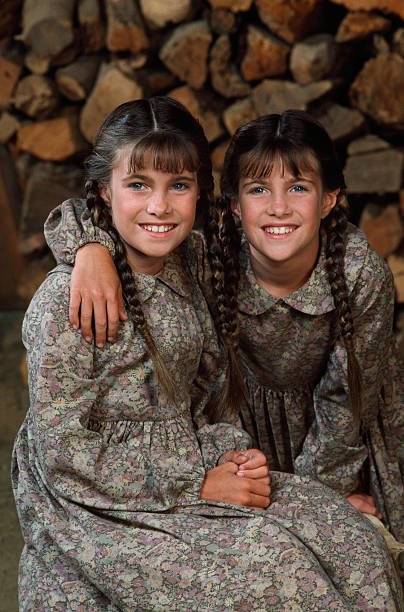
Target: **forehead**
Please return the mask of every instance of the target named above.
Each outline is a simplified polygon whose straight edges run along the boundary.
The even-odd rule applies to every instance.
[[[286,151],[282,151],[275,149],[269,148],[266,150],[253,149],[240,157],[239,170],[239,178],[260,178],[269,177],[274,173],[278,174],[283,177],[287,175],[295,177],[311,176],[311,178],[320,176],[320,169],[319,164],[313,153],[308,150],[303,151],[290,149]]]

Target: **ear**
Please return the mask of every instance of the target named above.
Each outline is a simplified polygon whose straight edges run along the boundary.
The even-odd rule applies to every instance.
[[[111,193],[109,185],[102,184],[99,189],[100,195],[103,199],[105,201],[106,205],[110,207],[111,205]]]
[[[331,191],[326,192],[323,196],[321,218],[324,219],[336,205],[337,199],[340,189],[338,189]]]
[[[241,210],[240,206],[239,201],[238,199],[232,199],[231,204],[231,209],[233,213],[241,219]]]

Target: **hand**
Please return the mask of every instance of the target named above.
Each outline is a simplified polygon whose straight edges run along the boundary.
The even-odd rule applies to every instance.
[[[355,492],[347,496],[347,500],[360,512],[369,514],[375,516],[380,519],[382,518],[382,514],[378,511],[375,503],[373,497],[364,493]]]
[[[119,320],[127,320],[119,277],[113,261],[106,247],[97,243],[89,243],[78,250],[76,256],[76,263],[72,275],[69,315],[70,321],[75,329],[80,328],[85,339],[90,342],[92,338],[92,321],[94,315],[95,327],[95,339],[97,346],[102,347],[105,343],[107,333],[109,342],[116,340]]]
[[[235,462],[227,462],[212,469],[207,472],[201,490],[200,499],[223,502],[249,507],[255,509],[265,509],[270,503],[270,494],[269,477],[259,479],[247,478],[240,478],[237,476],[238,466]]]
[[[220,465],[226,461],[231,461],[237,464],[239,468],[236,474],[241,477],[259,479],[267,477],[270,478],[269,469],[266,455],[258,449],[246,449],[248,450],[238,451],[232,450],[225,453],[221,456],[217,464]]]

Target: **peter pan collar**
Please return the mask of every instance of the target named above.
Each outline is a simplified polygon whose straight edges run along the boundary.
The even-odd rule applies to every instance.
[[[321,247],[318,262],[311,275],[305,284],[290,295],[283,298],[279,298],[269,295],[258,283],[252,269],[248,242],[243,236],[240,255],[240,266],[241,272],[239,298],[239,310],[250,315],[260,315],[271,309],[276,304],[283,303],[300,312],[311,315],[320,315],[334,310],[334,302],[325,266],[325,248],[326,238],[324,233],[322,233]]]
[[[134,275],[136,286],[143,302],[149,299],[152,295],[156,287],[156,283],[161,282],[183,298],[191,295],[192,289],[191,280],[186,270],[186,262],[184,249],[180,247],[173,252],[169,254],[161,271],[155,275],[151,275],[140,273],[135,273]]]

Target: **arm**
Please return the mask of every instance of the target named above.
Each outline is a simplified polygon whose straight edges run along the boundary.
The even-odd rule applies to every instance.
[[[112,377],[115,386],[112,392],[118,392],[122,368],[114,365],[116,354],[112,351],[105,354],[105,363],[111,364],[109,372],[103,367],[97,372],[94,356],[97,349],[85,342],[80,334],[72,329],[67,318],[69,276],[56,272],[49,276],[39,290],[31,303],[24,320],[23,337],[28,353],[30,400],[29,420],[36,458],[36,466],[48,488],[58,497],[95,509],[109,511],[134,509],[138,507],[144,485],[145,472],[142,451],[134,444],[108,444],[102,435],[87,428],[88,421],[110,390]],[[123,343],[118,354],[128,351]],[[133,391],[142,399],[137,388]]]
[[[119,321],[127,319],[123,302],[120,281],[112,258],[114,254],[114,243],[108,234],[93,224],[84,200],[70,198],[52,211],[45,223],[45,237],[56,259],[76,266],[72,274],[69,317],[74,329],[81,327],[82,333],[87,341],[91,341],[93,315],[95,323],[95,339],[97,346],[102,347],[108,335],[108,341],[114,341],[116,338]]]
[[[368,451],[360,435],[355,434],[348,390],[346,353],[343,344],[338,340],[330,355],[325,373],[314,391],[313,398],[315,419],[308,433],[301,453],[296,461],[298,472],[311,475],[349,498],[359,487],[361,469],[368,456]],[[355,329],[355,350],[362,374],[362,399],[363,409],[362,418],[365,428],[377,419],[382,400],[384,372],[393,341],[392,330],[392,321],[393,289],[391,275],[386,265],[372,250],[368,249],[365,260],[357,279],[351,295]]]

